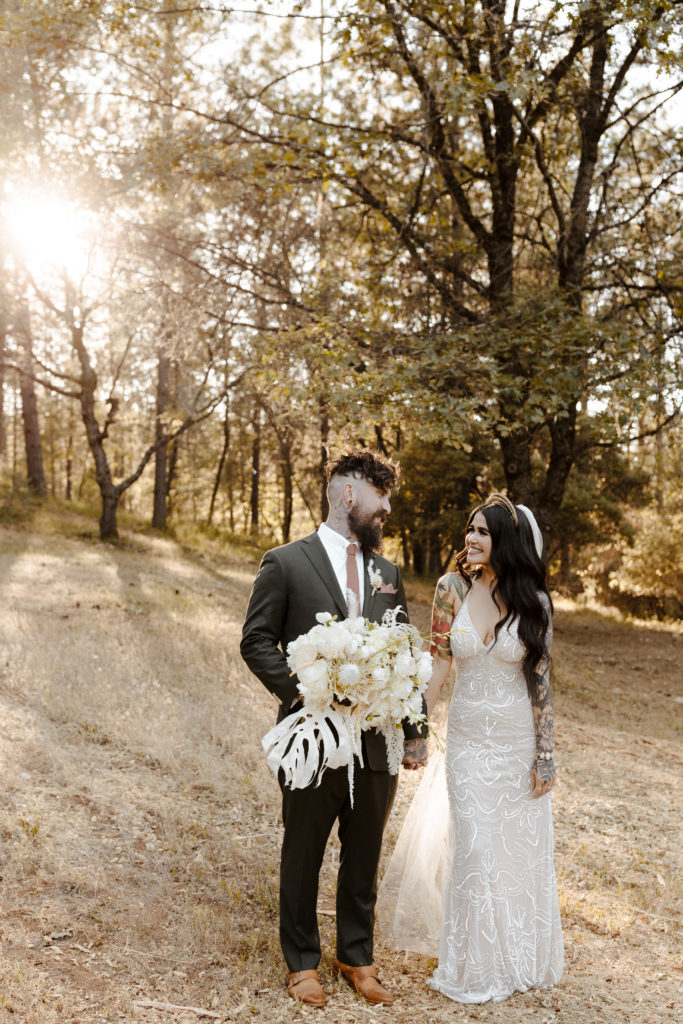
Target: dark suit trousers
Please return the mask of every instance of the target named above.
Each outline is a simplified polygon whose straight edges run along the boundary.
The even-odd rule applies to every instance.
[[[373,937],[378,868],[383,834],[397,788],[398,776],[361,767],[356,760],[354,780],[354,807],[350,805],[347,768],[325,770],[318,788],[313,786],[300,790],[283,789],[284,836],[281,857],[280,882],[280,939],[285,960],[290,971],[315,969],[320,961],[321,949],[316,910],[319,874],[326,845],[334,823],[338,819],[341,850],[336,903],[337,937],[337,958],[356,967],[373,963]]]

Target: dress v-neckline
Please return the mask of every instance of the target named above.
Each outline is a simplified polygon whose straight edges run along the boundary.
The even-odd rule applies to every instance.
[[[471,625],[476,637],[480,643],[484,650],[488,650],[495,642],[496,638],[494,629],[494,634],[492,638],[488,643],[481,637],[472,617],[469,607],[469,600],[471,593],[471,589],[466,595],[465,599],[462,606],[466,611]]]

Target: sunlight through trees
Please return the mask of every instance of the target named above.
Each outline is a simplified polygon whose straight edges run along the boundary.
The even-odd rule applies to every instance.
[[[683,12],[681,3],[406,3],[396,0],[225,5],[97,2],[56,5],[39,0],[6,0],[0,6],[2,133],[0,156],[0,479],[4,495],[32,494],[99,506],[101,536],[116,536],[118,506],[160,528],[183,520],[270,541],[295,537],[325,516],[320,470],[327,451],[350,442],[378,445],[406,462],[405,490],[392,541],[415,572],[440,572],[458,542],[466,508],[494,486],[536,509],[557,585],[579,587],[578,570],[634,592],[673,596],[681,568],[675,561],[658,575],[646,570],[657,529],[680,539],[678,463],[681,387],[681,233],[680,66]]]

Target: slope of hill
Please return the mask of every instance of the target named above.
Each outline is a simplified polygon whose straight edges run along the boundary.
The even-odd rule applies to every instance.
[[[277,875],[280,834],[278,790],[261,753],[260,738],[273,722],[274,701],[244,668],[237,651],[242,618],[256,564],[253,556],[225,548],[198,555],[169,539],[140,534],[119,545],[3,526],[0,530],[0,757],[3,781],[0,803],[0,865],[3,895],[0,910],[0,1020],[53,1024],[218,1020],[291,1021],[303,1013],[286,997],[277,936]],[[559,989],[517,996],[503,1004],[459,1008],[424,986],[432,965],[427,958],[393,953],[377,944],[382,976],[399,997],[391,1009],[372,1010],[332,978],[336,844],[330,843],[319,902],[326,954],[321,971],[330,996],[327,1008],[314,1014],[321,1023],[348,1021],[440,1022],[470,1019],[499,1024],[628,1020],[648,1024],[673,1020],[676,983],[676,802],[680,795],[680,637],[669,627],[629,624],[563,604],[557,611],[555,652],[558,761],[561,775],[554,798],[557,860],[567,948],[567,971]],[[418,779],[405,773],[387,836],[388,855]],[[413,619],[427,625],[430,589],[415,582],[408,589]]]

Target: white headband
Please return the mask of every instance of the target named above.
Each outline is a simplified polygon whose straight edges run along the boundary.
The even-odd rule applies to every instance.
[[[516,508],[523,512],[530,526],[532,533],[536,550],[539,558],[542,558],[543,550],[543,536],[536,520],[531,510],[527,507],[523,505],[517,505]]]

